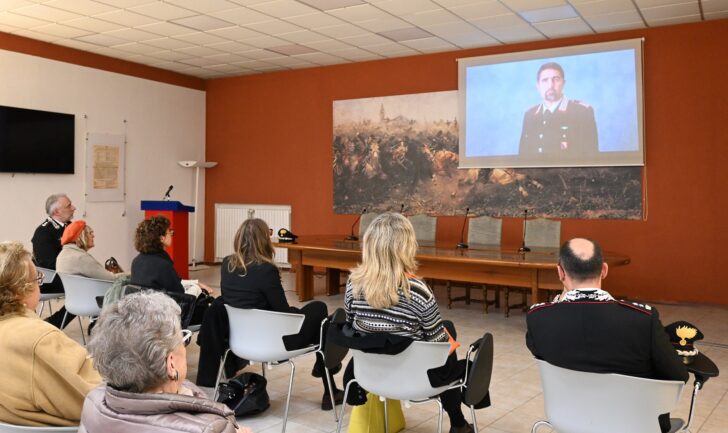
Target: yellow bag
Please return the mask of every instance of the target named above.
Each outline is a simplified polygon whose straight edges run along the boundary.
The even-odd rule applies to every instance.
[[[385,431],[384,426],[384,407],[383,403],[378,396],[371,393],[367,393],[367,401],[364,405],[354,406],[351,415],[348,429],[348,433],[382,433]],[[398,400],[387,400],[388,420],[389,433],[397,433],[405,428],[405,421],[400,401]]]

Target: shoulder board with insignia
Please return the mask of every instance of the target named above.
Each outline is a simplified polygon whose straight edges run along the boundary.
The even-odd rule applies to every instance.
[[[40,224],[42,225],[40,226],[44,227],[48,226],[49,222],[50,221],[46,220]]]
[[[617,303],[620,305],[631,308],[633,309],[652,316],[653,309],[650,305],[641,303],[622,300],[618,300]]]
[[[554,303],[548,302],[543,302],[541,303],[533,304],[529,309],[528,313],[538,310],[542,308],[550,307],[550,306],[554,305]]]
[[[576,100],[572,100],[573,102],[582,106],[586,108],[590,108],[592,107],[588,104],[582,101]]]

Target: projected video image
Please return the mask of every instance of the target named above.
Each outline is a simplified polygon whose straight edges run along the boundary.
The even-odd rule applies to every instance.
[[[639,46],[620,49],[605,49],[604,44],[460,60],[461,112],[466,120],[461,125],[461,167],[518,167],[643,165],[641,123],[641,70]],[[572,53],[576,49],[587,52]]]

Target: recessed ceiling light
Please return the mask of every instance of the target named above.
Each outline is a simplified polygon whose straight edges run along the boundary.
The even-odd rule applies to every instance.
[[[577,12],[569,4],[560,6],[522,11],[518,12],[519,15],[527,21],[531,23],[536,23],[573,18],[578,17]]]
[[[344,8],[352,6],[364,4],[365,2],[362,0],[299,0],[299,2],[306,4],[322,11],[327,11],[331,10]]]
[[[432,34],[426,31],[415,27],[408,28],[393,30],[385,31],[377,33],[379,35],[394,41],[399,42],[420,39],[428,38],[433,36]]]

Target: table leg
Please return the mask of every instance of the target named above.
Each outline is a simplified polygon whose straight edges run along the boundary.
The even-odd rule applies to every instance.
[[[301,265],[301,272],[297,276],[297,291],[301,302],[310,300],[314,298],[314,289],[313,266]]]
[[[331,296],[332,295],[336,295],[340,293],[339,289],[340,285],[340,269],[328,268],[326,270],[326,287],[327,295]]]

